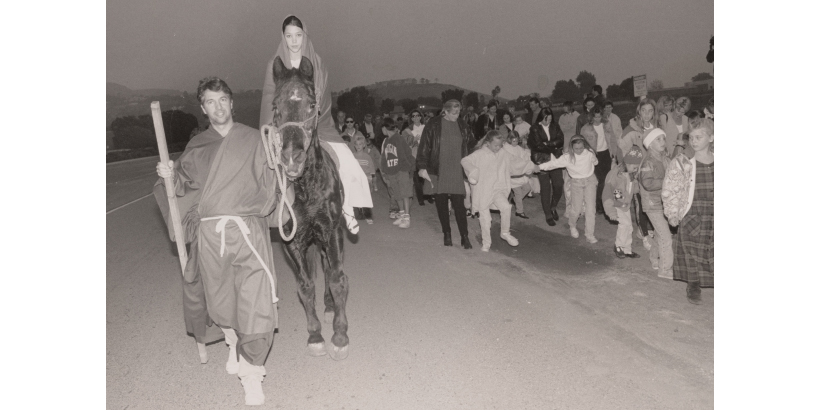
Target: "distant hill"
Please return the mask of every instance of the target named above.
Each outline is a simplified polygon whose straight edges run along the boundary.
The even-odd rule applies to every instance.
[[[374,96],[377,104],[382,100],[388,98],[398,101],[404,99],[416,99],[420,97],[441,97],[441,93],[448,89],[454,89],[465,90],[465,94],[475,91],[453,85],[440,83],[416,84],[409,83],[408,80],[395,80],[391,81],[385,81],[365,86],[369,93]],[[483,95],[486,102],[491,99],[491,94],[479,93],[479,96]],[[498,100],[502,102],[508,101],[508,99],[499,97]],[[335,98],[341,91],[333,93]]]
[[[145,89],[133,90],[123,85],[112,82],[106,82],[106,95],[110,95],[123,97],[138,96],[162,96],[166,95],[171,96],[182,96],[184,92],[179,90],[163,89]]]

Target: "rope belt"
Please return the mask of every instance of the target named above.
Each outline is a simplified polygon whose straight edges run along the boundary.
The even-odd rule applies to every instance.
[[[220,257],[224,256],[225,246],[225,228],[228,221],[234,221],[240,229],[246,242],[263,267],[268,276],[271,285],[272,303],[278,302],[278,298],[276,297],[275,286],[273,276],[268,267],[252,244],[248,236],[250,229],[241,217],[229,215],[202,218],[201,221],[214,220],[219,220],[214,231],[221,234],[221,238]]]

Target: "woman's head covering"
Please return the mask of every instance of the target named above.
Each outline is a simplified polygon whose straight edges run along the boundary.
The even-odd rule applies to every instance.
[[[316,100],[320,101],[326,87],[326,77],[321,59],[314,49],[306,28],[306,24],[302,22],[304,35],[301,48],[302,57],[306,57],[310,60],[314,67],[314,81],[316,96]],[[279,56],[282,60],[286,68],[292,69],[291,58],[292,54],[289,48],[286,44],[284,30],[281,31],[281,40],[274,57]],[[286,17],[283,21],[284,22],[295,16],[291,14]]]

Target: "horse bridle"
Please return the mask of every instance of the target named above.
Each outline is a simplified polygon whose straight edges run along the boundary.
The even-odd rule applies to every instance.
[[[274,121],[270,124],[263,125],[260,131],[264,144],[263,143],[267,156],[269,168],[274,169],[277,165],[281,165],[280,158],[282,147],[282,130],[287,127],[296,127],[302,130],[305,135],[303,145],[306,149],[311,135],[306,126],[312,119],[314,131],[318,125],[318,110],[312,115],[303,121],[299,122],[287,122],[277,127],[274,123],[276,116],[276,109],[274,109]]]
[[[276,111],[274,108],[274,121],[270,124],[263,125],[260,130],[263,141],[263,145],[267,156],[267,163],[269,167],[275,171],[277,184],[281,193],[278,209],[278,228],[281,236],[285,241],[289,241],[295,236],[297,225],[296,217],[291,204],[286,198],[287,186],[287,181],[284,172],[284,168],[281,163],[282,141],[282,137],[281,130],[287,127],[297,127],[303,131],[305,135],[303,146],[306,148],[311,135],[305,126],[313,119],[313,129],[315,130],[318,125],[318,109],[314,114],[303,121],[299,122],[287,122],[277,127],[274,123],[276,116]],[[286,235],[283,228],[282,217],[286,206],[293,222],[292,229],[290,235]]]

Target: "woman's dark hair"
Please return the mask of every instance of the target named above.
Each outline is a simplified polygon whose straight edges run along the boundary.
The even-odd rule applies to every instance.
[[[595,103],[595,100],[591,97],[587,97],[584,101],[584,105],[585,107],[587,102],[591,102]]]
[[[282,31],[284,34],[285,28],[289,25],[291,25],[296,26],[303,30],[304,30],[304,28],[300,19],[295,16],[290,16],[283,21],[282,26]]]
[[[530,102],[534,102],[539,103],[540,101],[539,99],[533,96],[534,97],[529,97],[531,98],[527,101]]]
[[[570,108],[573,106],[573,102],[568,100],[563,103],[563,106],[567,107],[571,107]]]
[[[490,101],[487,105],[487,107],[488,109],[494,106],[497,107],[498,105],[496,101],[494,100],[490,100]]]
[[[542,109],[542,114],[544,119],[545,118],[548,116],[552,116],[550,123],[555,122],[555,118],[553,114],[553,112],[550,107],[546,107]]]
[[[588,123],[593,125],[594,121],[594,117],[596,114],[600,114],[602,119],[602,123],[604,121],[602,109],[600,107],[596,106],[588,113],[592,114],[588,116]]]
[[[594,85],[592,89],[597,92],[598,92],[599,95],[604,93],[603,92],[602,86],[601,86],[597,84],[595,85]]]

